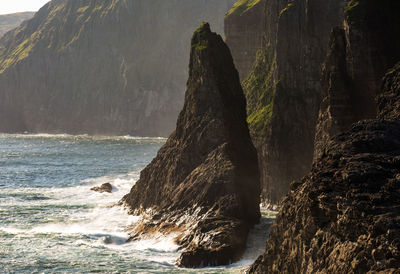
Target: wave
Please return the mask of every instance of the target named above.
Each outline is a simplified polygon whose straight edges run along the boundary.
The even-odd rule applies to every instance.
[[[128,134],[126,135],[92,135],[85,133],[79,134],[73,135],[75,134],[63,133],[58,134],[44,133],[35,133],[25,132],[21,134],[18,134],[0,133],[0,137],[10,137],[23,138],[30,137],[53,138],[67,138],[65,137],[73,138],[78,138],[99,139],[122,139],[145,140],[165,140],[168,138],[164,137],[154,137],[136,136],[132,136]]]

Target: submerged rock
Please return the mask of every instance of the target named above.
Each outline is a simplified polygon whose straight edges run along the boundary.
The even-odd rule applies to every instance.
[[[191,267],[223,265],[239,260],[245,248],[248,231],[260,219],[259,200],[260,192],[259,175],[256,151],[251,141],[246,120],[246,103],[240,83],[238,73],[234,67],[230,51],[219,35],[212,33],[208,24],[205,23],[194,33],[191,46],[190,69],[184,106],[179,116],[176,128],[155,158],[141,173],[139,181],[132,187],[131,192],[121,200],[135,214],[139,213],[148,218],[142,223],[131,230],[132,239],[137,239],[151,233],[177,233],[176,241],[183,247],[183,252],[177,263],[181,266]]]
[[[254,264],[250,269],[250,273],[366,273],[370,271],[393,273],[400,268],[400,123],[396,121],[371,120],[357,123],[347,132],[336,137],[331,140],[309,174],[301,180],[292,183],[290,191],[282,203],[282,207],[272,228],[265,253]]]
[[[92,191],[100,192],[101,193],[106,192],[111,193],[112,191],[112,185],[109,183],[105,183],[100,186],[94,187],[91,188]]]

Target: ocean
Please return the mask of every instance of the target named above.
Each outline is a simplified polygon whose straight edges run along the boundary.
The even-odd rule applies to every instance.
[[[180,254],[177,246],[171,237],[162,237],[144,241],[126,242],[129,236],[125,230],[128,225],[138,221],[141,217],[128,215],[124,208],[113,205],[126,195],[139,177],[140,171],[154,158],[159,148],[166,142],[165,138],[137,138],[128,136],[116,137],[101,137],[39,134],[33,135],[0,135],[0,273],[99,273],[121,273],[125,272],[138,273],[241,273],[265,250],[265,244],[268,234],[268,225],[272,222],[273,212],[263,211],[263,217],[260,224],[253,229],[248,240],[248,248],[241,261],[228,266],[212,268],[192,269],[177,268],[174,263]],[[109,181],[113,186],[113,193],[100,193],[89,190],[92,186],[97,186]]]

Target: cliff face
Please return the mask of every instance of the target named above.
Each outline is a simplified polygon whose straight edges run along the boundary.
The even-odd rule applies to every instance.
[[[185,248],[178,262],[181,266],[194,267],[208,265],[228,264],[239,259],[245,249],[247,234],[251,226],[259,221],[260,215],[259,207],[260,185],[256,150],[252,144],[246,121],[246,105],[238,74],[234,66],[230,52],[220,36],[211,32],[208,24],[203,24],[193,35],[191,49],[189,77],[184,106],[179,116],[176,129],[168,139],[166,143],[159,151],[155,159],[142,171],[139,180],[121,201],[135,213],[144,215],[149,214],[142,224],[132,230],[132,239],[143,237],[155,228],[162,233],[178,232],[177,241]]]
[[[172,131],[179,111],[182,107],[185,82],[187,78],[187,63],[190,45],[190,36],[194,29],[204,20],[210,21],[217,31],[222,31],[224,15],[232,4],[234,0],[192,0],[188,1],[168,0],[135,0],[89,1],[60,0],[49,2],[28,21],[15,30],[4,35],[0,41],[0,132],[57,132],[103,134],[157,135],[166,136]]]
[[[398,63],[393,69],[389,70],[385,76],[383,81],[382,90],[381,94],[377,97],[378,107],[378,119],[396,120],[400,120],[400,63]]]
[[[266,0],[243,0],[235,3],[235,4],[225,17],[224,22],[224,30],[226,38],[225,40],[231,50],[235,65],[239,73],[240,79],[244,80],[251,70],[254,62],[256,58],[256,54],[262,43],[263,34],[265,30],[265,24],[264,9]]]
[[[257,146],[262,177],[263,197],[266,202],[276,204],[287,192],[291,181],[304,175],[310,170],[313,157],[315,129],[321,97],[320,92],[320,73],[322,64],[325,58],[329,42],[329,34],[332,27],[340,25],[344,18],[343,10],[345,5],[344,0],[316,1],[307,1],[303,0],[287,1],[274,0],[267,2],[264,14],[266,22],[266,30],[264,36],[264,44],[259,52],[253,69],[243,84],[249,104],[248,109],[248,120],[253,139]]]
[[[321,155],[325,144],[331,137],[348,129],[352,123],[364,119],[375,118],[377,109],[375,98],[379,91],[382,78],[387,70],[393,66],[400,58],[400,54],[398,50],[400,46],[400,20],[398,14],[400,10],[400,3],[396,0],[379,3],[372,1],[349,1],[346,10],[346,19],[342,28],[333,30],[329,56],[325,64],[322,82],[324,101],[321,106],[315,141],[315,160]]]
[[[283,201],[281,209],[271,230],[265,253],[255,263],[249,272],[254,273],[366,273],[370,271],[382,271],[386,273],[396,273],[400,267],[400,183],[399,179],[400,139],[400,123],[396,121],[369,121],[358,122],[347,132],[337,136],[328,143],[322,155],[314,165],[311,172],[304,178],[293,183],[289,193]]]
[[[17,27],[24,21],[33,17],[35,13],[36,12],[21,12],[17,13],[0,15],[0,37],[5,33]]]

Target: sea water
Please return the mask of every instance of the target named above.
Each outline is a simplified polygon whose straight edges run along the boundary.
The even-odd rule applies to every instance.
[[[263,252],[268,232],[268,226],[271,221],[270,216],[264,216],[260,224],[253,229],[248,241],[248,248],[241,261],[225,267],[194,269],[176,268],[175,263],[180,254],[179,248],[173,240],[173,236],[155,238],[150,240],[127,243],[128,235],[124,228],[138,221],[141,217],[129,215],[123,207],[112,206],[128,193],[139,177],[141,171],[154,157],[159,149],[166,141],[162,138],[104,137],[37,134],[38,135],[0,135],[0,273],[23,273],[84,272],[119,273],[123,272],[144,273],[240,273]],[[94,186],[98,186],[107,182],[113,185],[112,193],[100,193],[89,190]]]

